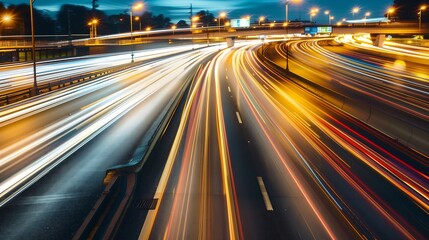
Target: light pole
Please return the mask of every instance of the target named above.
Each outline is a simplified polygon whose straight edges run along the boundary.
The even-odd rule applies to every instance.
[[[261,16],[259,19],[258,24],[259,22],[259,27],[261,24],[261,20],[263,22],[265,19],[265,17]]]
[[[316,14],[320,11],[319,10],[318,8],[312,8],[310,11],[310,23],[311,25],[313,21],[313,17],[317,15]]]
[[[328,15],[328,22],[330,26],[331,24],[331,17],[330,12],[331,11],[327,10],[323,13],[326,15]]]
[[[395,12],[395,9],[393,8],[389,8],[387,11],[387,21],[388,19],[387,24],[389,22],[391,15],[391,14]]]
[[[175,29],[178,27],[175,25],[174,24],[171,28],[173,32],[173,35],[175,35]]]
[[[131,62],[134,62],[134,47],[132,42],[133,42],[133,10],[137,10],[143,8],[143,4],[142,3],[138,3],[135,5],[131,5],[130,10],[130,44],[132,45],[131,49]]]
[[[197,16],[194,17],[192,17],[191,20],[191,28],[192,44],[193,49],[192,47],[193,50],[194,48],[194,41],[193,32],[192,28],[196,28],[197,26],[197,25],[193,23],[199,20],[199,17]]]
[[[419,10],[419,32],[421,32],[422,18],[422,11],[425,10],[426,10],[427,6],[421,6]]]
[[[225,17],[226,15],[226,13],[225,12],[221,12],[219,15],[218,27],[219,33],[220,31],[221,19]]]
[[[360,8],[356,7],[355,6],[352,10],[353,20],[355,20],[355,14],[359,12],[360,10]]]
[[[137,15],[134,19],[134,20],[139,22],[139,31],[142,31],[141,20],[142,19],[138,16]]]
[[[38,95],[38,88],[36,76],[36,70],[35,45],[35,36],[34,21],[33,8],[33,4],[35,0],[30,0],[30,9],[31,25],[32,43],[32,52],[33,70],[33,75],[34,79],[33,84],[33,92],[34,96],[37,95]]]
[[[365,19],[364,23],[366,27],[367,21],[367,17],[368,17],[372,14],[370,12],[366,12],[365,15],[364,19]]]
[[[94,27],[93,33],[93,37],[96,38],[97,36],[97,28],[98,20],[97,19],[93,19],[92,21],[93,29]]]
[[[93,37],[93,26],[92,22],[88,22],[89,30],[90,31],[89,34],[89,39],[91,40]]]
[[[289,18],[288,14],[289,10],[289,4],[294,2],[297,3],[301,2],[301,0],[285,0],[285,7],[286,17],[286,21],[284,22],[289,23]]]

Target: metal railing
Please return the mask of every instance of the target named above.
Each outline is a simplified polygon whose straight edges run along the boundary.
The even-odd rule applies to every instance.
[[[136,65],[142,64],[138,62],[136,63],[129,63],[125,64],[115,67],[107,68],[75,76],[71,76],[48,82],[39,84],[37,91],[39,93],[45,93],[56,90],[82,82],[94,79],[112,73],[117,72]],[[33,87],[30,87],[11,92],[0,94],[0,106],[4,106],[13,103],[32,97],[33,97],[35,92]]]

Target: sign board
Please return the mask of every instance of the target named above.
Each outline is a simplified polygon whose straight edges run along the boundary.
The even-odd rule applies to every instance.
[[[305,34],[309,34],[313,35],[320,34],[328,34],[332,33],[332,26],[318,26],[320,27],[314,26],[308,26],[310,27],[305,27],[304,30]]]
[[[231,27],[234,28],[246,28],[250,27],[250,20],[248,19],[231,19]]]
[[[332,26],[319,26],[321,27],[317,27],[317,31],[318,33],[327,34],[332,33]]]

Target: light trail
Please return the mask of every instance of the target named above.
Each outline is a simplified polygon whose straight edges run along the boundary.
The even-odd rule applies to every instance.
[[[39,129],[36,133],[25,136],[1,149],[0,154],[0,166],[1,172],[0,193],[1,205],[3,205],[84,145],[136,106],[144,102],[151,104],[150,100],[156,95],[161,98],[170,98],[167,93],[172,92],[184,83],[186,77],[199,61],[215,50],[207,51],[203,49],[162,60],[145,67],[135,68],[129,72],[119,73],[103,78],[99,80],[58,91],[51,95],[47,95],[10,105],[0,112],[0,125],[5,130],[9,125],[31,116],[35,116],[75,99],[86,97],[99,90],[115,84],[121,84],[133,78],[137,80],[127,86],[80,109],[69,116],[65,114],[45,128]],[[137,77],[145,74],[149,74],[142,78]]]

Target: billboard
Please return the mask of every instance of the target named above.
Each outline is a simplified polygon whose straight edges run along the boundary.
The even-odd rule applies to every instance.
[[[250,20],[248,19],[231,19],[231,27],[234,28],[246,28],[250,27]]]

